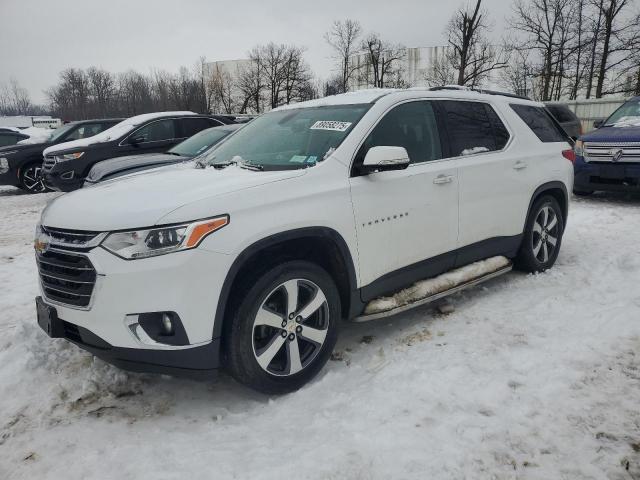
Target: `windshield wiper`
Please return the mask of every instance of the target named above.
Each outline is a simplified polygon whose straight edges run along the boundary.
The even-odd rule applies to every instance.
[[[251,163],[244,160],[237,162],[237,165],[242,168],[254,171],[263,171],[264,167],[262,165],[256,164]]]

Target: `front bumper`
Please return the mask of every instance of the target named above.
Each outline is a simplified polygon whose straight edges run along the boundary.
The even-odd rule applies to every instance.
[[[46,187],[52,190],[64,192],[68,192],[82,188],[84,179],[78,176],[74,170],[70,170],[68,171],[63,171],[59,172],[53,171],[42,172],[42,179]]]
[[[619,163],[607,162],[595,163],[585,162],[582,157],[577,157],[574,166],[574,189],[578,191],[609,191],[640,192],[640,164],[632,163]]]
[[[127,369],[150,371],[167,371],[172,368],[187,370],[210,370],[218,367],[219,338],[214,338],[214,322],[219,293],[232,260],[230,256],[201,249],[196,249],[143,259],[130,261],[119,258],[100,247],[81,253],[88,258],[96,271],[96,279],[88,307],[81,308],[63,304],[48,298],[40,285],[45,305],[55,308],[57,316],[66,326],[79,331],[79,338],[65,337],[104,360]],[[166,311],[176,313],[179,317],[187,337],[186,345],[177,346],[150,344],[136,336],[129,327],[130,319],[141,314]],[[91,341],[95,337],[100,341]]]
[[[52,338],[64,338],[108,363],[125,370],[148,373],[157,373],[197,379],[207,379],[214,376],[219,366],[220,339],[216,339],[205,345],[177,350],[166,350],[131,348],[115,347],[86,328],[78,326],[57,317],[57,309],[52,309],[53,314],[48,320],[47,326],[39,324]],[[43,302],[41,297],[37,297],[36,302]]]

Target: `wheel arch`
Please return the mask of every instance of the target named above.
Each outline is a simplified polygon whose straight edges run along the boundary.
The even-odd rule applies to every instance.
[[[568,214],[569,198],[566,186],[562,181],[552,181],[539,186],[534,192],[531,198],[528,208],[524,223],[523,230],[524,232],[532,208],[537,199],[544,195],[550,195],[557,200],[562,210],[564,225],[566,226]]]
[[[271,259],[306,260],[316,263],[328,271],[336,283],[341,299],[343,317],[349,318],[355,315],[353,311],[362,306],[359,297],[354,261],[344,238],[336,231],[328,227],[308,227],[281,232],[264,238],[245,248],[236,258],[229,269],[220,292],[215,314],[213,330],[213,338],[222,337],[224,323],[227,316],[227,311],[233,297],[233,290],[245,276],[256,272],[264,262],[258,259],[267,254]]]

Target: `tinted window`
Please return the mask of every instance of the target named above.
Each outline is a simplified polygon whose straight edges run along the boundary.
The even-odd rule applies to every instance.
[[[132,134],[130,138],[142,138],[141,142],[150,142],[174,139],[176,137],[175,132],[175,128],[173,119],[164,119],[162,120],[154,121],[139,129]]]
[[[574,122],[578,120],[574,113],[565,105],[557,105],[547,105],[548,110],[555,118],[559,122],[565,123],[568,122]]]
[[[0,146],[14,145],[17,141],[21,140],[27,137],[20,136],[13,134],[6,134],[0,133]]]
[[[451,149],[451,156],[457,156],[499,149],[489,117],[484,103],[460,101],[441,101]]]
[[[83,124],[69,134],[65,139],[65,141],[69,141],[79,139],[87,138],[95,135],[99,133],[104,130],[103,125],[101,124]]]
[[[356,158],[356,164],[361,164],[369,148],[376,146],[398,146],[403,147],[407,150],[411,163],[417,163],[442,158],[441,144],[435,115],[430,102],[419,101],[406,103],[396,107],[384,116],[365,141]]]
[[[515,104],[511,104],[510,106],[535,134],[541,141],[546,143],[553,142],[566,142],[567,138],[566,134],[553,120],[543,107],[538,107],[529,105]]]
[[[510,135],[508,131],[503,123],[491,105],[485,104],[487,114],[491,123],[495,139],[497,149],[500,150],[504,148],[508,142]]]
[[[180,120],[182,127],[182,137],[190,137],[195,134],[205,129],[210,128],[214,126],[222,125],[222,123],[214,120],[203,118],[185,118]]]

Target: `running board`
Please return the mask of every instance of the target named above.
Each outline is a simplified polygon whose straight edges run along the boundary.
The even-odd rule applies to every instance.
[[[353,321],[359,323],[389,317],[426,304],[453,294],[465,289],[479,284],[507,273],[513,269],[513,265],[509,262],[509,264],[496,270],[455,286],[446,290],[441,291],[407,304],[403,305],[387,310],[358,316]],[[442,275],[448,275],[446,273]],[[436,279],[439,277],[433,277]]]

